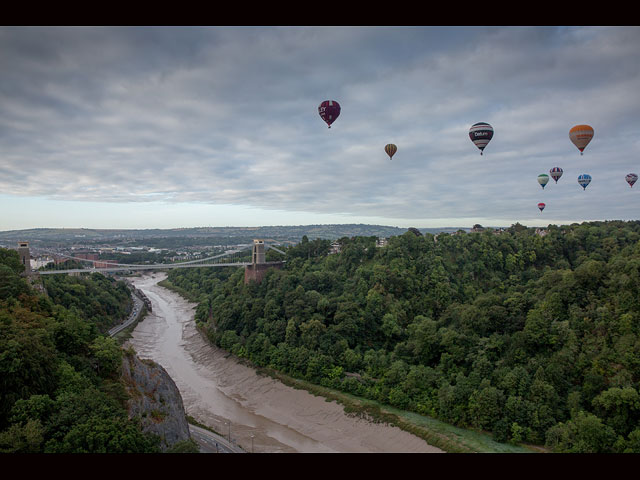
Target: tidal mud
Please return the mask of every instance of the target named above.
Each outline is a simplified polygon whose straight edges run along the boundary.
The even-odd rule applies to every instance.
[[[223,435],[228,436],[246,451],[258,453],[297,452],[311,453],[330,452],[396,452],[433,453],[442,451],[419,438],[396,427],[373,423],[346,415],[340,404],[288,386],[273,378],[259,375],[251,368],[241,363],[227,352],[211,344],[196,330],[194,316],[196,304],[190,302],[171,291],[156,284],[167,276],[157,273],[152,275],[148,274],[133,279],[134,285],[145,293],[152,303],[153,309],[136,327],[127,343],[133,347],[140,357],[154,360],[165,368],[176,384],[182,396],[187,414]]]

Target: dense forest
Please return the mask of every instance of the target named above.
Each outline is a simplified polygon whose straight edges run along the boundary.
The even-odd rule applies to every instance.
[[[45,281],[49,296],[39,293],[20,275],[24,269],[15,250],[0,249],[0,453],[104,453],[159,452],[159,438],[142,432],[137,421],[129,419],[125,405],[127,397],[120,379],[120,368],[123,351],[116,341],[102,333],[112,324],[121,320],[131,303],[125,285],[98,274],[81,277],[51,276]]]
[[[90,275],[77,276],[61,275],[50,275],[41,277],[49,297],[54,304],[62,305],[68,310],[78,312],[79,316],[91,320],[101,334],[106,334],[110,328],[128,315],[132,308],[133,304],[129,290],[124,282],[116,282],[113,278],[104,276],[98,273],[94,273]]]
[[[490,432],[497,441],[545,445],[554,452],[640,452],[640,222],[606,221],[535,229],[516,224],[505,230],[433,235],[412,230],[389,239],[388,246],[376,247],[376,237],[341,238],[342,253],[329,254],[330,240],[306,239],[286,251],[286,263],[282,270],[270,270],[261,284],[244,284],[243,269],[175,269],[170,272],[168,281],[200,298],[196,319],[212,341],[239,356],[287,374],[461,426]]]

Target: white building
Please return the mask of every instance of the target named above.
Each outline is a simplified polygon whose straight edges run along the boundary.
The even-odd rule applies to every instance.
[[[331,244],[329,254],[335,254],[340,253],[341,249],[341,245],[339,242],[335,241]]]
[[[38,270],[38,269],[47,265],[54,262],[53,258],[47,256],[45,257],[39,257],[35,259],[30,259],[30,265],[32,270]]]

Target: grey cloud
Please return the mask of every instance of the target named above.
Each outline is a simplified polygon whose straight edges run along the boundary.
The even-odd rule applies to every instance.
[[[638,28],[371,28],[367,27],[273,28],[10,28],[0,28],[0,108],[0,171],[27,169],[38,175],[0,178],[2,193],[40,195],[56,198],[119,202],[161,201],[251,205],[273,209],[420,219],[496,215],[514,218],[528,214],[542,196],[535,177],[555,165],[566,167],[553,199],[566,205],[560,215],[630,215],[632,210],[604,191],[630,170],[640,151],[633,122],[640,100],[635,93],[640,67],[633,50],[640,40]],[[591,123],[596,129],[596,137],[582,158],[568,140],[568,129],[575,123]],[[497,131],[482,157],[468,138],[467,129],[477,121],[489,121]],[[324,99],[339,100],[344,110],[330,131],[317,115],[317,105]],[[587,203],[575,180],[579,167],[591,168],[601,184],[588,187],[590,199],[601,194],[601,204]],[[400,149],[391,162],[382,150],[386,143],[396,143]],[[553,218],[557,211],[550,204],[544,215]]]

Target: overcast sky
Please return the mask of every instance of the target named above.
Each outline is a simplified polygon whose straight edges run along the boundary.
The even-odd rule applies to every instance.
[[[407,227],[470,226],[476,223],[491,226],[564,224],[589,220],[637,219],[640,208],[640,182],[630,189],[624,175],[640,172],[640,27],[121,27],[0,27],[0,230],[42,227],[149,228],[365,223]],[[478,121],[492,124],[495,134],[482,156],[468,136],[469,127]],[[591,124],[596,134],[582,156],[568,138],[571,126]],[[338,100],[343,110],[329,130],[317,112],[323,100]],[[556,166],[565,169],[562,179],[541,189],[536,176]],[[594,179],[584,192],[576,179],[584,172]],[[388,142],[399,148],[391,161],[383,149]],[[547,203],[543,213],[536,208],[539,202]]]

